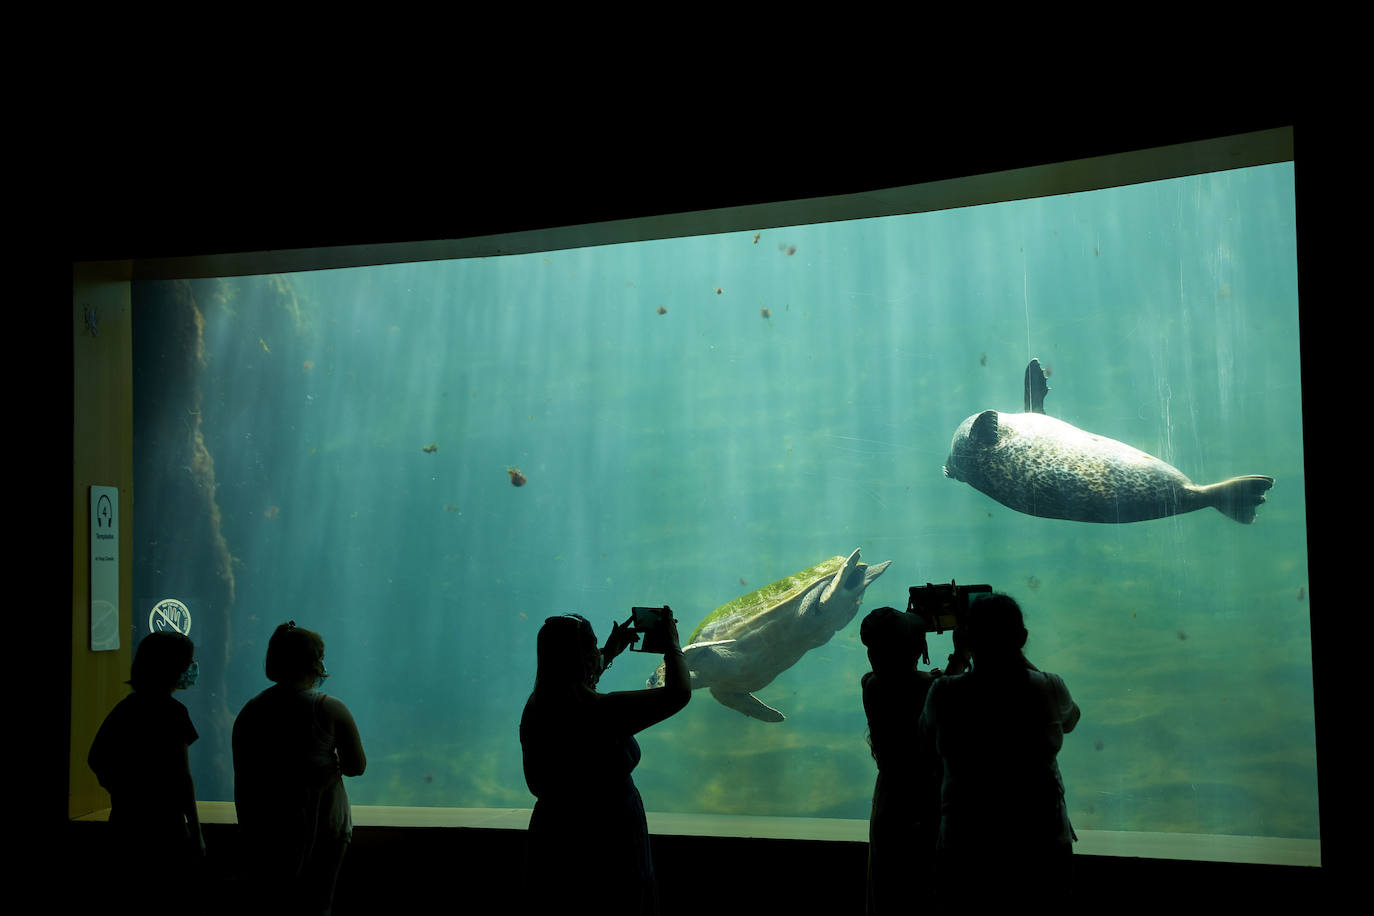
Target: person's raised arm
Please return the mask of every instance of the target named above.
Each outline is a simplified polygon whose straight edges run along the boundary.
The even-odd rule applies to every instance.
[[[665,678],[663,687],[610,693],[598,696],[598,702],[603,712],[611,721],[616,731],[628,734],[634,734],[675,714],[687,705],[691,694],[690,675],[681,647],[675,619],[670,618],[668,626],[669,646],[664,655]]]

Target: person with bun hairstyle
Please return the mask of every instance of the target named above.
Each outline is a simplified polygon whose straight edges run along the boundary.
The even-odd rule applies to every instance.
[[[342,777],[362,775],[366,767],[366,757],[354,718],[342,701],[319,690],[328,676],[324,663],[324,642],[320,635],[290,621],[277,627],[267,645],[266,676],[276,683],[247,702],[234,722],[232,737],[237,817],[255,906],[272,913],[329,914],[335,886],[352,834],[351,810]]]

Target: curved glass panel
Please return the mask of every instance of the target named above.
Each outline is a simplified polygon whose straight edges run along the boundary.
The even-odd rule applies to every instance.
[[[1310,647],[1292,163],[1060,196],[901,216],[483,258],[240,278],[136,283],[136,633],[159,600],[175,597],[189,607],[202,675],[185,699],[203,739],[191,751],[200,798],[233,798],[228,732],[241,705],[266,685],[262,656],[274,625],[291,618],[325,636],[330,690],[354,711],[370,758],[366,775],[347,783],[354,804],[527,808],[516,725],[533,679],[536,629],[548,614],[579,611],[604,635],[634,605],[673,605],[685,635],[717,605],[841,553],[890,564],[851,623],[756,693],[786,721],[750,719],[699,690],[684,712],[642,734],[637,783],[651,811],[866,818],[874,781],[858,684],[868,667],[857,621],[878,605],[906,606],[908,585],[985,582],[1021,601],[1030,631],[1027,657],[1064,678],[1084,714],[1060,755],[1072,820],[1080,828],[1295,837],[1318,837]],[[1050,372],[1047,414],[1160,457],[1200,485],[1252,473],[1276,479],[1252,526],[1208,508],[1145,522],[1097,524],[1024,515],[941,473],[956,426],[981,410],[1022,411],[1024,369],[1033,356]],[[656,660],[626,652],[604,676],[602,690],[642,688]],[[951,650],[947,633],[930,641],[935,662]]]

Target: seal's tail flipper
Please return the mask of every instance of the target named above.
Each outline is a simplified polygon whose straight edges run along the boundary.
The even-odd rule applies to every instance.
[[[1266,501],[1264,493],[1274,485],[1274,478],[1266,476],[1251,475],[1234,478],[1199,488],[1206,495],[1209,504],[1230,518],[1243,524],[1250,524],[1254,522],[1257,507]]]
[[[1046,393],[1050,390],[1046,382],[1046,376],[1037,358],[1033,358],[1026,369],[1024,391],[1024,412],[1045,413],[1043,404]]]

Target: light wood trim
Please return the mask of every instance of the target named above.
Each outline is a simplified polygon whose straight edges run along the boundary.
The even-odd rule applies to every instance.
[[[106,714],[126,693],[132,654],[133,452],[131,265],[126,262],[73,264],[72,336],[73,356],[73,518],[71,649],[71,711],[69,757],[69,816],[76,816],[109,806],[109,798],[85,763],[90,744]],[[119,624],[122,643],[117,651],[92,652],[90,648],[90,523],[89,488],[92,484],[119,487]],[[93,308],[97,321],[94,331],[87,324],[86,308]]]

